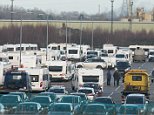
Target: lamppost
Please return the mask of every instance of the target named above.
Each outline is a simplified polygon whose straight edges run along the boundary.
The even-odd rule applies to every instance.
[[[82,25],[83,15],[81,13],[79,19],[80,17],[80,62],[81,60],[81,53],[82,49],[81,51],[82,38]]]
[[[114,0],[111,0],[111,37],[113,37],[113,4]]]
[[[133,2],[131,2],[130,5],[130,11],[129,24],[129,30],[132,31],[132,17],[133,13],[132,8],[133,10],[132,6],[133,8]]]
[[[92,20],[92,36],[91,47],[93,51],[93,41],[94,35],[93,22],[93,17]]]
[[[11,0],[11,24],[13,20],[13,4],[14,0]]]
[[[47,14],[39,14],[39,16],[43,16],[46,15],[46,62],[48,59],[48,48],[49,34],[49,15]]]
[[[66,18],[65,27],[65,38],[66,42],[65,40],[66,44],[66,50],[65,48],[66,52],[65,54],[66,56],[66,60],[67,58],[67,48],[68,38],[67,40],[68,36],[68,32],[67,25],[67,20]]]

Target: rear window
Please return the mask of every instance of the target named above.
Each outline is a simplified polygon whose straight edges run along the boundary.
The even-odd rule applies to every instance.
[[[71,54],[77,54],[78,52],[78,50],[69,50],[68,53]]]
[[[128,96],[126,100],[126,104],[143,104],[143,97],[141,96]]]
[[[62,70],[62,66],[49,66],[49,71],[57,72],[61,72]]]
[[[108,53],[113,53],[113,50],[108,50]]]
[[[99,76],[82,76],[83,82],[98,82],[99,80]]]
[[[122,58],[126,57],[122,54],[118,54],[117,56],[116,54],[116,58]]]
[[[92,93],[92,90],[86,89],[81,89],[77,92],[79,92],[83,93],[88,94]]]
[[[132,81],[142,81],[142,76],[132,76]]]
[[[30,75],[31,81],[32,82],[38,82],[39,80],[39,76],[37,75]]]

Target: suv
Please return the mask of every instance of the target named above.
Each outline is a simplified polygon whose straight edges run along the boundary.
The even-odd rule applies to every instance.
[[[4,87],[5,89],[18,90],[22,90],[22,89],[26,91],[31,91],[32,89],[31,81],[30,77],[27,72],[23,71],[18,71],[18,70],[16,71],[10,71],[6,72],[4,80]]]

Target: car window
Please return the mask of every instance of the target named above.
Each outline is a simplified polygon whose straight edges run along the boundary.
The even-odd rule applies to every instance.
[[[128,96],[126,99],[126,104],[144,104],[143,99],[143,97],[139,96]]]

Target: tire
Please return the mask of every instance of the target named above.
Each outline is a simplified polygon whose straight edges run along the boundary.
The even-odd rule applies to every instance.
[[[102,69],[103,69],[103,67],[99,65],[95,68]]]
[[[83,68],[83,66],[82,65],[78,65],[77,68]]]

